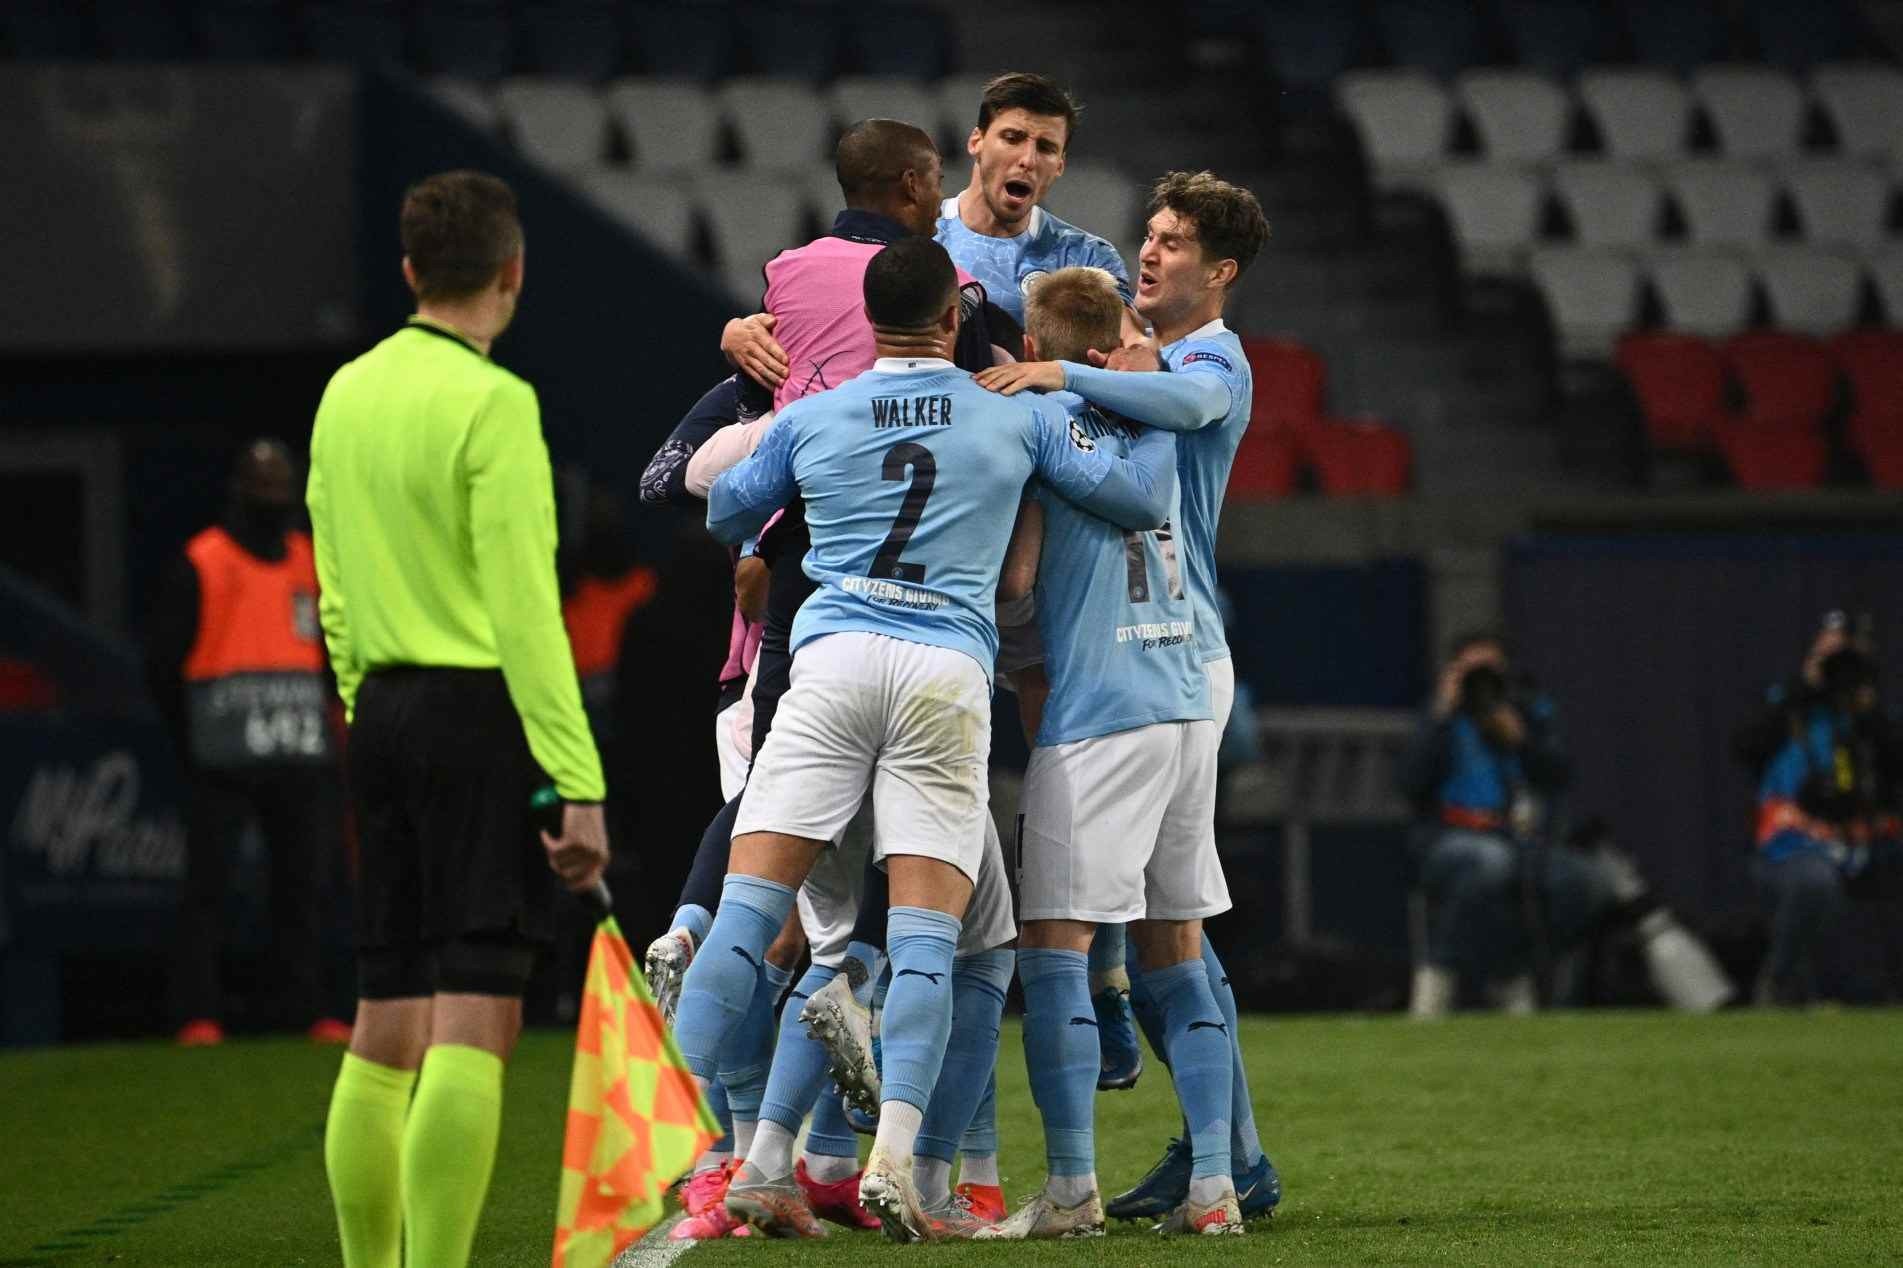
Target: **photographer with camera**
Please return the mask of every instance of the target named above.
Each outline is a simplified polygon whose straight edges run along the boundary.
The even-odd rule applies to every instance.
[[[1846,964],[1832,963],[1847,915],[1847,898],[1878,895],[1897,870],[1899,789],[1903,786],[1903,737],[1881,710],[1873,639],[1867,616],[1854,634],[1844,612],[1828,614],[1796,678],[1769,691],[1766,710],[1738,736],[1739,755],[1752,769],[1759,785],[1754,871],[1771,923],[1771,946],[1758,983],[1758,1003],[1798,1004],[1841,991]]]

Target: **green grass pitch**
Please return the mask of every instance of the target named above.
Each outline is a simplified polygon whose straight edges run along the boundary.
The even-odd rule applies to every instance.
[[[1241,1240],[1161,1243],[1138,1225],[1119,1226],[1104,1241],[1032,1246],[889,1247],[874,1234],[838,1234],[825,1243],[730,1243],[694,1248],[685,1268],[774,1263],[1253,1264],[1873,1264],[1903,1261],[1903,1013],[1877,1011],[1683,1017],[1661,1014],[1555,1014],[1529,1020],[1475,1017],[1424,1027],[1395,1018],[1250,1019],[1244,1034],[1264,1137],[1286,1180],[1282,1213]],[[299,1043],[258,1041],[190,1052],[155,1043],[0,1053],[0,1265],[282,1265],[339,1263],[321,1160],[321,1121],[338,1054]],[[565,1034],[528,1035],[508,1078],[503,1145],[474,1262],[509,1267],[547,1263],[571,1041]],[[1106,1194],[1142,1174],[1177,1125],[1165,1075],[1153,1067],[1134,1092],[1099,1098],[1099,1167]],[[1005,1187],[1014,1200],[1041,1182],[1041,1147],[1015,1025],[1005,1033],[1000,1099]]]

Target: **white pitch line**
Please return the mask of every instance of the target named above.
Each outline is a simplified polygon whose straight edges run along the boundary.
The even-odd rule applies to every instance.
[[[685,1217],[684,1212],[678,1212],[657,1226],[613,1261],[611,1268],[666,1268],[695,1245],[694,1241],[669,1241],[668,1234]]]

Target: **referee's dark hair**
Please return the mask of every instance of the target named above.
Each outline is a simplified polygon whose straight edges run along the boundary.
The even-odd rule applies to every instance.
[[[485,172],[463,169],[434,174],[413,184],[404,195],[400,216],[401,244],[413,270],[419,300],[452,301],[475,296],[491,283],[503,267],[523,249],[523,236],[515,194],[507,183]]]
[[[918,126],[892,119],[874,118],[855,123],[842,134],[835,153],[835,170],[840,188],[850,207],[896,186],[907,171],[926,172],[937,157],[937,149],[930,136]]]
[[[913,236],[896,241],[873,256],[864,275],[863,291],[868,318],[875,327],[896,330],[921,330],[933,326],[939,317],[957,302],[958,282],[956,270],[945,248],[932,238]]]

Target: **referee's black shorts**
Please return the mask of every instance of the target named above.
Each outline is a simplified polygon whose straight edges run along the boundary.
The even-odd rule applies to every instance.
[[[547,782],[532,755],[500,671],[398,667],[369,674],[359,688],[348,748],[348,769],[360,843],[356,906],[360,998],[401,998],[445,992],[520,996],[531,972],[536,951],[551,940],[559,889],[531,813],[530,798]]]

